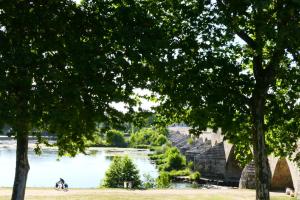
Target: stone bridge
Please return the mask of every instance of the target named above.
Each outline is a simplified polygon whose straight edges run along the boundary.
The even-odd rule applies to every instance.
[[[234,156],[235,146],[223,140],[223,137],[220,129],[215,133],[208,129],[201,134],[199,138],[191,138],[188,127],[181,127],[175,126],[173,127],[169,127],[169,138],[173,145],[179,148],[181,152],[185,155],[188,161],[193,161],[194,165],[194,169],[200,172],[203,178],[206,178],[210,180],[220,181],[225,184],[238,186],[241,188],[255,188],[255,169],[253,160],[245,168],[241,168]],[[300,171],[296,164],[286,158],[280,158],[272,156],[268,156],[271,174],[271,189],[275,191],[284,191],[287,187],[295,189],[295,193],[300,197]]]

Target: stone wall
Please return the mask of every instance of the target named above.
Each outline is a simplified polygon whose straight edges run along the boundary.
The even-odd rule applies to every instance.
[[[179,148],[182,153],[187,156],[187,160],[194,162],[194,168],[200,172],[204,178],[223,180],[225,182],[239,182],[239,187],[253,189],[255,188],[255,168],[253,160],[243,169],[240,168],[234,156],[234,145],[230,144],[226,141],[223,141],[223,137],[219,129],[217,133],[213,133],[211,129],[208,129],[201,134],[199,138],[193,138],[193,142],[190,144],[190,137],[188,133],[190,128],[188,127],[173,127],[170,129],[170,139],[173,145]],[[296,193],[300,198],[300,172],[298,166],[291,161],[285,158],[280,158],[272,156],[268,156],[271,175],[270,181],[272,190],[279,190],[283,191],[287,187],[294,188]],[[298,145],[300,148],[300,140]]]
[[[187,133],[189,129],[182,127],[177,128],[173,126],[170,130],[169,138],[173,145],[177,147],[186,157],[188,161],[193,161],[194,165],[194,169],[201,173],[202,177],[215,180],[219,180],[233,184],[237,185],[239,180],[242,169],[239,168],[233,154],[234,150],[231,145],[226,142],[223,142],[223,137],[220,132],[216,133],[210,132],[213,130],[208,129],[198,138],[193,138],[192,143],[190,137]],[[183,134],[180,133],[183,131]]]
[[[250,163],[246,165],[241,174],[240,180],[239,183],[239,188],[242,189],[255,189],[255,166],[254,161],[251,161]]]

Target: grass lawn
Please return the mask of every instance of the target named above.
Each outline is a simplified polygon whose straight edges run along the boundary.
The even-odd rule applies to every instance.
[[[30,188],[26,190],[26,200],[99,200],[166,200],[255,200],[255,191],[251,190],[225,189],[214,190],[212,189],[207,190],[199,189],[194,189],[174,190],[170,189],[162,190],[131,190],[109,189],[71,189],[69,192],[57,191],[53,189],[45,188],[36,189],[38,188]],[[296,200],[296,198],[292,198],[282,193],[271,193],[271,200]],[[0,188],[0,200],[9,200],[11,195],[11,188]]]

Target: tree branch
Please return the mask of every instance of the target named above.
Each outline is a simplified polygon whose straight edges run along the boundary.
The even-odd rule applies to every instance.
[[[244,31],[238,30],[236,29],[235,31],[238,36],[244,41],[254,50],[256,50],[257,49],[257,45],[255,41],[246,33]]]
[[[276,71],[277,70],[284,55],[284,48],[286,40],[285,37],[285,32],[287,28],[287,24],[289,20],[289,16],[284,15],[284,16],[278,14],[277,24],[278,28],[278,30],[276,38],[276,45],[270,59],[270,61],[265,68],[264,72],[265,78],[265,80],[267,84],[271,84],[273,80],[277,77],[275,77]],[[276,6],[277,10],[277,12],[282,9],[283,9],[283,4],[280,0],[279,2]]]
[[[257,45],[255,41],[245,32],[238,28],[238,26],[233,23],[233,20],[226,6],[222,1],[223,0],[217,0],[217,3],[219,7],[224,13],[227,19],[228,26],[230,26],[237,35],[244,41],[254,50],[258,49],[257,48]]]

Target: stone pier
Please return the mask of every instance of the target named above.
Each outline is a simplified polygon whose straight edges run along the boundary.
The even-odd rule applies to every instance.
[[[188,161],[193,161],[194,165],[194,169],[199,171],[203,178],[207,178],[213,180],[219,180],[230,185],[238,186],[241,188],[255,189],[255,170],[254,161],[251,162],[243,168],[239,167],[238,162],[235,158],[234,153],[235,148],[233,144],[231,144],[224,140],[220,130],[215,134],[210,128],[205,131],[197,138],[193,137],[189,135],[189,127],[178,127],[174,126],[169,128],[169,138],[173,145],[177,147],[186,157]],[[271,174],[271,190],[276,191],[285,191],[286,188],[290,188],[294,189],[297,196],[300,197],[300,172],[298,166],[293,162],[286,158],[280,158],[272,156],[268,156]]]

